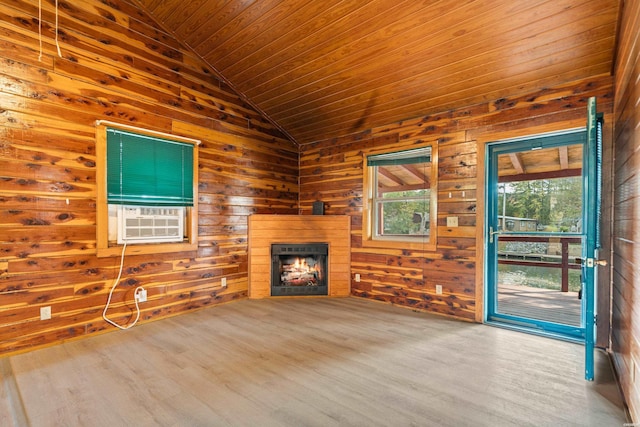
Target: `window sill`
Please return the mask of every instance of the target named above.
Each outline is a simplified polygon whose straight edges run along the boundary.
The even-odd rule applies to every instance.
[[[365,238],[362,242],[363,247],[383,248],[402,249],[429,251],[436,251],[438,245],[427,241],[419,241],[415,239],[397,240],[399,239],[377,239]]]

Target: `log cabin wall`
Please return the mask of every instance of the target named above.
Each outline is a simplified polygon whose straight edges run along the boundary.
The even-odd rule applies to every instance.
[[[39,60],[38,0],[10,0],[0,5],[0,354],[23,351],[69,339],[115,329],[101,318],[109,290],[118,274],[119,257],[101,258],[96,257],[96,191],[95,122],[102,119],[203,140],[199,150],[199,232],[197,252],[125,257],[123,279],[113,298],[114,313],[110,316],[121,323],[130,321],[134,310],[132,293],[137,284],[146,286],[149,301],[141,304],[143,322],[247,296],[247,216],[254,213],[298,214],[298,148],[238,96],[205,65],[127,0],[59,1],[59,39],[62,57],[58,57],[54,41],[56,16],[53,1],[42,1],[42,56]],[[40,321],[40,307],[51,307],[52,319]],[[226,276],[228,287],[222,288],[220,278]]]
[[[611,344],[615,365],[620,381],[621,387],[633,421],[640,423],[640,325],[638,321],[640,314],[640,268],[640,165],[640,1],[623,1],[622,6],[615,77],[615,90],[614,178],[613,257],[612,327]]]
[[[482,321],[484,182],[484,145],[490,141],[586,126],[586,101],[589,96],[598,96],[598,110],[604,112],[609,125],[605,130],[605,140],[611,141],[612,77],[607,74],[532,93],[519,95],[375,128],[362,133],[302,145],[300,165],[300,205],[302,213],[311,213],[313,201],[324,201],[326,214],[351,216],[352,276],[359,273],[362,281],[351,283],[353,295],[476,321]],[[363,219],[363,157],[374,149],[406,149],[430,142],[438,145],[437,249],[433,251],[370,247],[363,245],[362,225]],[[458,216],[459,228],[448,228],[446,216]],[[443,285],[443,294],[435,293],[435,284]],[[605,344],[609,336],[605,333]]]

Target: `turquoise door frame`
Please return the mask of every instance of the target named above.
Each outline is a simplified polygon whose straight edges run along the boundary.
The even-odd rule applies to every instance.
[[[498,243],[500,234],[504,235],[515,234],[522,236],[568,237],[569,236],[582,238],[584,247],[584,230],[579,233],[519,232],[515,233],[506,231],[497,233],[498,228],[498,156],[502,154],[514,153],[538,149],[544,149],[579,144],[586,147],[586,133],[584,129],[575,131],[538,136],[489,144],[487,148],[487,181],[488,185],[487,198],[487,237],[487,282],[486,321],[498,323],[528,332],[542,334],[573,341],[584,342],[584,319],[580,326],[564,325],[536,319],[526,318],[500,313],[497,299],[498,263]]]
[[[584,305],[583,310],[585,317],[585,379],[592,381],[594,377],[594,354],[596,326],[596,289],[597,267],[600,262],[598,258],[598,250],[600,246],[600,221],[602,178],[602,116],[597,113],[596,97],[588,99],[587,136],[587,142],[585,148],[583,179],[584,184],[586,209],[585,218],[586,243],[583,247],[583,264],[582,268]]]
[[[588,122],[587,129],[575,130],[565,132],[504,141],[488,144],[485,168],[487,177],[485,232],[486,262],[485,321],[525,332],[532,333],[583,343],[585,347],[585,378],[592,381],[594,377],[595,309],[595,283],[597,260],[598,226],[600,206],[599,201],[601,150],[601,144],[598,138],[598,118],[596,113],[595,98],[591,98],[589,102]],[[581,238],[583,262],[582,273],[582,321],[580,326],[565,325],[541,320],[520,317],[499,313],[497,288],[498,270],[498,242],[500,234],[508,234],[508,232],[498,232],[498,155],[574,144],[583,144],[583,226],[581,231],[571,235]],[[530,234],[534,236],[566,237],[568,233],[517,232],[518,236]]]

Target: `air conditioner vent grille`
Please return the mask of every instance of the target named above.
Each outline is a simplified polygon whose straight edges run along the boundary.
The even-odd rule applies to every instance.
[[[184,228],[184,207],[155,207],[131,206],[121,205],[118,210],[118,243],[146,243],[169,242],[179,242],[183,240]]]

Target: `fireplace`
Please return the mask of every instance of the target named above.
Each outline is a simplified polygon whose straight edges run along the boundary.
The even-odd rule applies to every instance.
[[[271,244],[271,296],[328,295],[327,271],[328,261],[328,244],[321,243],[285,244]]]
[[[272,245],[285,243],[306,245],[320,242],[328,246],[327,264],[325,272],[325,283],[327,287],[327,297],[345,297],[350,295],[351,275],[351,215],[289,215],[255,214],[248,217],[248,245],[249,289],[248,294],[250,299],[272,298],[272,271],[280,271],[279,264],[272,269]]]

